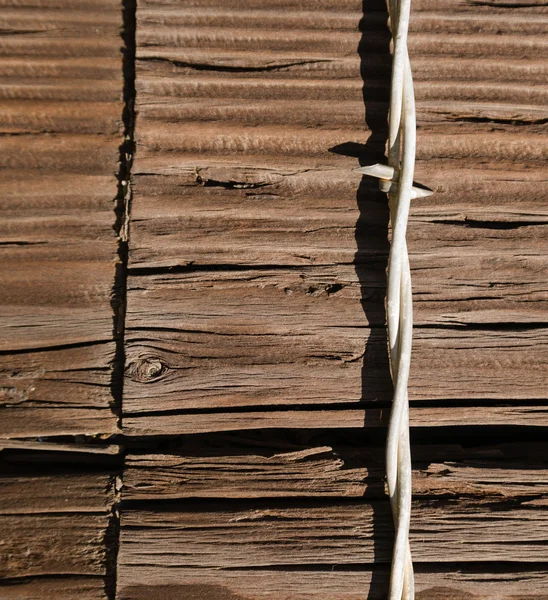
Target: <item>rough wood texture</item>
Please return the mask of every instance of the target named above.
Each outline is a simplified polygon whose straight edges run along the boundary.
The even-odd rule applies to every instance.
[[[163,413],[126,416],[123,421],[125,433],[129,436],[164,435],[174,435],[223,431],[271,428],[301,428],[305,429],[330,428],[362,428],[387,427],[389,418],[389,408],[382,409],[302,410],[211,412],[173,414],[169,412]],[[410,427],[487,426],[502,426],[510,424],[520,426],[545,427],[548,410],[546,405],[492,407],[488,406],[454,407],[412,408],[410,414]],[[363,436],[367,440],[367,431]]]
[[[180,512],[154,509],[126,512],[122,517],[121,553],[119,561],[122,566],[132,563],[177,568],[192,567],[211,567],[239,568],[299,565],[366,565],[375,562],[390,562],[392,543],[392,521],[388,504],[383,501],[336,503],[321,502],[284,505],[237,502],[234,506],[227,503],[220,506],[202,501],[197,504],[189,504]],[[466,501],[451,502],[431,500],[423,502],[415,500],[410,535],[416,561],[429,563],[511,561],[538,563],[548,559],[546,530],[544,526],[546,501],[526,502],[509,510],[503,501],[499,511],[494,510],[492,505]]]
[[[322,571],[264,571],[207,569],[207,576],[203,570],[189,568],[184,570],[184,581],[181,582],[180,572],[162,568],[161,573],[148,568],[137,582],[122,579],[119,600],[179,600],[183,598],[194,598],[202,600],[253,600],[261,598],[281,600],[319,600],[327,598],[331,600],[383,600],[386,596],[387,571],[339,570],[335,568]],[[417,600],[546,600],[548,596],[545,591],[547,571],[537,570],[515,572],[507,564],[501,572],[489,574],[470,572],[465,569],[444,568],[443,572],[425,572],[419,565],[416,575]],[[163,583],[151,584],[146,576],[161,576]]]
[[[205,450],[188,456],[184,450],[176,454],[162,454],[128,455],[125,466],[123,496],[125,500],[149,500],[193,498],[355,497],[385,497],[384,479],[385,469],[383,452],[379,447],[358,449],[347,447],[314,447],[281,453],[261,447],[254,452],[242,450],[230,444],[224,448],[229,454]],[[540,497],[548,495],[547,468],[545,460],[548,448],[547,444],[509,444],[495,448],[464,448],[458,445],[436,445],[414,446],[412,452],[414,463],[413,484],[415,497],[448,497],[471,496],[494,501],[520,497]]]
[[[199,505],[187,504],[180,513],[167,510],[133,511],[122,516],[121,550],[119,557],[119,588],[123,599],[125,589],[138,584],[215,585],[230,577],[223,569],[261,572],[263,584],[251,592],[246,589],[245,579],[231,582],[237,596],[259,598],[281,580],[273,572],[312,569],[326,579],[328,571],[359,566],[364,569],[375,564],[384,564],[390,560],[392,522],[387,503],[379,501],[330,504],[323,502],[286,505],[262,504],[208,505],[202,500]],[[443,563],[474,563],[478,573],[490,573],[495,582],[502,574],[489,561],[519,561],[537,564],[546,560],[546,536],[543,530],[545,505],[536,506],[534,502],[508,510],[492,510],[492,506],[478,502],[430,500],[426,502],[415,502],[411,532],[415,562],[429,564],[426,570],[431,570],[437,564],[439,570],[453,571]],[[306,581],[297,582],[289,576],[298,597],[311,595]],[[352,581],[339,587],[338,593],[355,591],[359,582]],[[477,586],[477,598],[489,598],[489,584]],[[547,583],[548,573],[541,569],[536,584]],[[528,566],[522,566],[518,579],[527,579]],[[440,588],[448,574],[432,578]],[[535,593],[545,593],[539,585]],[[202,598],[216,597],[205,594]]]
[[[0,293],[2,312],[1,334],[0,395],[3,411],[0,436],[9,437],[110,433],[118,430],[110,385],[115,351],[115,315],[111,304],[116,305],[115,275],[118,244],[114,229],[119,149],[122,139],[123,79],[121,45],[122,11],[118,0],[96,0],[92,2],[21,0],[0,0],[0,215],[0,266],[3,284]]]
[[[46,436],[51,435],[91,433],[114,433],[116,429],[116,418],[112,408],[114,401],[112,393],[112,363],[115,352],[115,342],[103,342],[64,348],[52,348],[0,355],[0,377],[4,419],[0,427],[2,437]],[[85,330],[85,319],[79,326]]]
[[[108,600],[104,590],[104,584],[101,578],[83,577],[74,576],[67,579],[52,579],[20,580],[13,582],[0,583],[0,589],[3,600],[42,600],[46,599],[81,600]]]
[[[298,448],[282,435],[270,448],[260,444],[262,436],[205,438],[202,446],[186,442],[178,453],[127,456],[123,495],[129,506],[122,516],[118,590],[119,600],[167,599],[190,596],[202,599],[317,598],[349,599],[385,597],[393,526],[384,489],[383,448],[342,445]],[[547,598],[548,569],[544,569],[546,537],[541,530],[546,508],[546,443],[518,442],[468,447],[456,444],[414,446],[414,504],[412,534],[419,600],[477,600]],[[291,450],[280,452],[280,445]]]
[[[384,326],[384,274],[389,233],[386,201],[370,180],[351,172],[353,167],[383,159],[390,60],[384,1],[305,2],[277,1],[266,6],[257,0],[142,1],[137,10],[137,118],[130,248],[126,349],[128,364],[124,403],[124,429],[128,435],[154,435],[271,427],[358,427],[385,422],[390,390]],[[543,5],[422,0],[413,3],[410,50],[416,80],[419,122],[417,180],[436,189],[436,195],[413,202],[409,236],[417,324],[410,390],[412,402],[436,401],[436,406],[413,409],[413,425],[498,424],[546,425],[546,294],[544,258],[548,249],[548,214],[545,207],[546,74],[548,9]],[[380,403],[380,410],[356,411],[359,402]],[[475,401],[475,408],[462,408],[462,402]]]
[[[0,501],[0,536],[2,543],[0,563],[0,598],[27,600],[52,597],[66,599],[106,600],[108,587],[112,585],[108,556],[112,543],[111,524],[116,493],[115,475],[104,471],[82,472],[82,466],[70,469],[66,467],[32,467],[6,463],[2,467],[2,497]]]
[[[107,456],[115,456],[120,454],[121,450],[120,446],[110,445],[98,445],[84,444],[76,442],[72,443],[68,443],[13,439],[0,439],[0,451],[16,449],[26,451],[40,451],[43,457],[45,453],[52,452],[58,454],[64,457],[78,455],[89,456],[92,460],[96,457]]]
[[[274,0],[267,6],[258,0],[141,0],[137,13],[137,117],[129,264],[123,430],[135,445],[126,459],[117,600],[253,600],[263,598],[290,600],[379,600],[386,597],[393,526],[385,493],[380,427],[386,425],[391,394],[386,342],[384,301],[389,229],[386,201],[371,181],[352,173],[352,167],[383,160],[390,60],[384,1]],[[409,235],[417,328],[410,391],[413,428],[463,425],[527,425],[530,432],[547,424],[545,255],[548,225],[544,196],[548,8],[531,3],[414,0],[410,50],[417,83],[419,130],[417,180],[438,190],[435,196],[414,202]],[[544,442],[467,447],[444,440],[444,445],[415,444],[412,540],[419,600],[547,600],[548,575],[544,524],[547,492]],[[289,443],[294,438],[324,441]]]
[[[114,489],[111,484],[112,477],[103,473],[88,474],[74,473],[37,474],[31,475],[12,475],[2,477],[2,485],[3,495],[1,508],[4,514],[42,515],[46,513],[71,512],[83,513],[100,511],[102,506],[105,511],[113,502]]]
[[[130,325],[133,329],[131,347],[127,354],[128,362],[124,409],[128,413],[174,410],[287,405],[354,403],[361,401],[391,401],[391,390],[384,327],[365,328],[360,323],[360,301],[327,291],[333,284],[323,283],[308,287],[307,282],[299,289],[299,273],[268,283],[268,275],[247,273],[243,284],[238,281],[241,273],[231,273],[232,280],[225,282],[213,272],[202,285],[177,275],[170,276],[167,285],[160,284],[151,294],[137,286],[155,285],[145,277],[133,278]],[[415,329],[410,400],[545,400],[547,396],[548,329],[533,325],[502,331],[456,325],[441,329]],[[157,299],[158,314],[147,312]]]

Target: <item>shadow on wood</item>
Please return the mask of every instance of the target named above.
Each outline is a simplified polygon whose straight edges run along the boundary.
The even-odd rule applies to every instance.
[[[362,18],[359,25],[361,36],[357,51],[360,57],[360,72],[363,83],[362,94],[365,110],[365,122],[371,133],[365,144],[349,142],[330,148],[331,152],[357,158],[361,167],[376,163],[386,163],[385,151],[388,134],[389,89],[391,69],[390,41],[391,35],[388,26],[388,12],[384,0],[362,0]],[[363,175],[356,193],[356,200],[359,212],[355,233],[357,251],[354,260],[354,265],[361,289],[361,303],[366,323],[386,323],[385,301],[386,293],[386,281],[379,287],[371,288],[371,269],[380,274],[386,272],[389,248],[388,237],[389,213],[386,195],[379,190],[377,180]],[[379,380],[383,381],[381,400],[392,399],[392,384],[389,365],[388,344],[384,346],[382,352],[371,346],[372,335],[365,344],[361,378],[362,384],[362,400],[369,398],[370,377],[378,379],[375,387],[379,388]],[[379,589],[388,594],[389,577],[387,570],[372,570],[368,600],[373,600]],[[373,53],[368,40],[368,25],[372,17],[378,22],[382,20],[384,24],[380,29],[377,24],[378,44]],[[379,507],[375,505],[373,515],[375,563],[377,562],[381,533],[378,529],[379,518],[376,512]],[[371,214],[382,214],[382,220],[371,219]],[[386,338],[386,325],[381,325]]]

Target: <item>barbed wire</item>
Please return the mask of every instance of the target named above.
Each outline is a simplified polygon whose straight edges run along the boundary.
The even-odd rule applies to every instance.
[[[407,41],[410,13],[410,0],[389,0],[390,25],[393,39],[393,56],[389,120],[388,165],[374,165],[358,169],[358,171],[379,178],[381,191],[388,192],[392,235],[387,274],[387,320],[391,370],[394,389],[394,394],[388,431],[386,453],[387,484],[395,528],[395,536],[390,579],[389,600],[414,600],[414,575],[409,540],[412,491],[411,487],[412,479],[409,431],[409,413],[408,390],[412,340],[412,290],[406,235],[411,199],[431,195],[431,190],[414,187],[413,183],[416,147],[416,119],[414,89],[407,47]]]
[[[394,42],[389,119],[389,136],[388,163],[394,170],[393,180],[398,182],[397,190],[389,194],[392,234],[388,268],[387,305],[388,334],[394,393],[387,439],[386,458],[387,482],[395,529],[395,536],[390,579],[389,600],[414,600],[414,575],[409,540],[412,490],[411,485],[411,459],[409,433],[408,383],[410,366],[412,338],[412,289],[406,235],[413,184],[416,144],[416,123],[414,89],[407,48],[407,38],[410,13],[410,0],[390,0],[389,5],[391,29]]]

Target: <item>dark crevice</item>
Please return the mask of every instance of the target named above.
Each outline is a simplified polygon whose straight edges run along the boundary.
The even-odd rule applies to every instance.
[[[26,354],[44,351],[51,352],[61,350],[81,348],[110,344],[112,340],[108,339],[109,340],[99,340],[80,342],[42,346],[38,346],[27,348],[7,350],[0,350],[0,356],[5,355],[9,355]]]
[[[518,126],[540,125],[548,123],[548,118],[531,119],[523,118],[500,118],[494,117],[466,116],[450,116],[451,121],[458,122],[481,123],[500,124]]]
[[[0,582],[0,590],[2,587],[15,586],[33,581],[48,580],[81,580],[83,577],[93,579],[99,579],[102,577],[96,574],[88,573],[84,575],[79,574],[57,573],[52,574],[50,573],[45,573],[41,574],[26,575],[15,577],[3,576]],[[24,599],[24,595],[20,597]]]
[[[106,454],[81,451],[63,451],[52,449],[51,445],[59,442],[59,437],[47,438],[52,440],[49,448],[46,441],[44,447],[29,449],[22,447],[2,448],[2,460],[0,464],[0,475],[21,475],[30,476],[34,475],[39,476],[61,474],[101,473],[118,471],[122,464],[122,454]]]
[[[118,419],[118,424],[121,429],[124,374],[126,358],[125,353],[125,322],[128,268],[128,247],[131,204],[131,180],[133,159],[135,150],[135,100],[136,94],[135,81],[136,37],[136,0],[122,0],[122,12],[123,26],[121,34],[123,44],[122,49],[122,64],[124,80],[123,91],[124,106],[122,115],[123,127],[123,140],[119,150],[118,192],[115,201],[115,221],[114,228],[118,238],[118,261],[116,265],[111,304],[114,312],[113,321],[113,334],[116,346],[111,378],[112,409]],[[120,529],[118,485],[124,472],[120,469],[119,476],[113,477],[114,495],[115,501],[112,507],[104,537],[105,555],[105,565],[104,588],[108,600],[114,600],[116,596],[117,574],[117,563]]]
[[[418,324],[414,326],[414,330],[424,330],[428,329],[439,330],[456,330],[479,331],[496,331],[513,332],[528,331],[544,329],[548,326],[548,322],[507,322],[502,321],[498,322],[476,323],[471,322],[453,323],[448,324],[444,323],[432,324]]]
[[[45,242],[39,242],[19,241],[4,241],[0,242],[0,247],[7,246],[28,246],[43,245],[47,243]]]
[[[238,406],[204,408],[164,409],[137,412],[129,411],[124,412],[124,417],[141,418],[174,415],[221,415],[254,412],[265,413],[307,411],[343,411],[365,409],[378,411],[389,406],[387,403],[373,402],[348,402],[350,403],[332,404],[332,403],[320,404],[262,405]],[[378,426],[378,415],[374,419],[374,424]]]
[[[126,410],[123,416],[132,418],[163,417],[167,416],[216,415],[231,415],[251,412],[255,414],[298,412],[339,412],[343,415],[346,411],[355,410],[364,410],[365,427],[377,427],[382,428],[387,425],[389,409],[391,405],[389,402],[365,402],[361,401],[336,404],[302,404],[280,405],[259,405],[201,408],[161,409],[135,412]],[[531,413],[548,406],[548,399],[534,399],[535,404],[531,406],[531,400],[506,400],[488,399],[443,399],[416,401],[411,401],[411,410],[422,408],[462,408],[466,407],[487,408],[495,408],[499,407],[516,408],[521,407],[528,408]],[[544,415],[547,411],[539,411]]]
[[[123,26],[122,37],[124,45],[122,50],[123,60],[124,86],[123,90],[124,106],[122,115],[124,124],[123,141],[119,149],[118,193],[116,198],[115,211],[116,218],[114,226],[118,239],[118,255],[119,261],[116,267],[115,279],[112,294],[112,305],[114,312],[113,334],[116,341],[116,354],[113,367],[112,384],[113,408],[120,419],[123,388],[123,377],[125,358],[124,344],[126,292],[127,288],[128,244],[131,191],[131,171],[135,147],[134,137],[135,119],[135,44],[136,10],[136,0],[123,0]]]
[[[0,35],[3,36],[20,35],[43,34],[46,32],[40,29],[32,30],[34,29],[0,29]]]
[[[304,509],[349,507],[354,506],[362,507],[366,504],[372,511],[374,516],[379,516],[379,542],[384,556],[391,541],[391,526],[390,509],[387,495],[382,488],[377,488],[378,494],[365,498],[358,496],[292,496],[278,497],[274,496],[230,497],[222,498],[222,506],[218,505],[221,498],[209,496],[196,497],[196,496],[156,499],[125,499],[121,504],[123,510],[154,512],[160,514],[166,512],[215,513],[229,511],[239,512],[254,511],[249,516],[241,515],[237,522],[249,521],[259,523],[274,521],[294,520],[294,516],[286,517],[282,514],[270,514],[269,509]],[[500,518],[497,513],[509,512],[536,498],[542,497],[542,492],[509,498],[503,496],[493,497],[462,493],[456,495],[414,495],[415,502],[430,507],[459,506],[460,510],[481,507],[482,513],[478,519]],[[126,525],[125,529],[146,530],[151,526],[145,523]],[[201,524],[197,523],[193,526],[197,532],[207,527],[208,518],[206,516]],[[333,534],[329,532],[322,536],[317,530],[314,539],[333,539]],[[527,540],[528,544],[532,543],[545,544],[544,540]],[[497,544],[515,544],[515,540],[501,541]],[[420,525],[415,525],[415,533],[419,533]],[[531,509],[535,511],[544,510],[539,507]],[[471,519],[478,518],[470,515]]]
[[[258,512],[262,509],[289,508],[303,508],[334,507],[348,505],[364,505],[364,500],[360,496],[348,497],[323,497],[290,496],[286,497],[255,497],[250,499],[240,498],[224,498],[220,507],[218,498],[188,498],[144,500],[139,499],[122,501],[122,508],[129,510],[144,510],[158,512],[198,512],[202,513],[235,510],[253,510]],[[371,505],[377,503],[385,508],[382,512],[385,519],[390,510],[385,498],[370,498],[367,503]],[[263,518],[257,517],[256,522],[279,521],[283,520],[283,516],[273,516],[266,514]],[[146,523],[136,525],[126,525],[126,529],[147,529]],[[197,524],[195,528],[200,529],[207,526],[208,519],[206,515],[202,525]],[[444,503],[448,499],[438,499],[437,503]],[[333,538],[329,534],[326,539]],[[385,547],[388,540],[384,540]],[[321,537],[317,533],[315,537]]]
[[[224,455],[241,454],[241,447],[253,448],[255,453],[275,448],[279,451],[293,451],[317,446],[354,447],[363,450],[369,448],[378,447],[382,457],[386,433],[385,428],[375,427],[368,429],[365,437],[363,428],[263,428],[199,433],[131,436],[115,435],[107,440],[112,444],[122,444],[128,451],[149,454],[153,452],[177,452],[183,449],[186,455],[203,456],[202,450],[196,449],[206,446]],[[545,443],[548,438],[548,426],[533,427],[522,425],[454,425],[452,426],[428,426],[411,428],[411,442],[413,446],[439,446],[461,448],[496,447],[495,458],[506,446]],[[532,452],[527,449],[519,456],[524,459],[544,460],[546,453],[537,449]],[[450,460],[452,454],[443,456]],[[460,457],[457,453],[455,460]]]
[[[452,407],[456,408],[469,407],[485,408],[508,407],[522,407],[529,408],[532,413],[539,406],[543,407],[547,405],[548,401],[546,398],[542,399],[519,399],[515,400],[509,399],[504,400],[489,398],[440,398],[432,400],[410,400],[410,404],[411,408],[448,408]]]
[[[310,269],[313,265],[295,265],[287,264],[283,265],[273,264],[200,264],[190,263],[185,265],[180,265],[153,267],[130,267],[127,272],[132,276],[154,276],[170,274],[204,272],[234,272],[257,271],[302,271]],[[331,266],[340,266],[353,263],[341,263],[335,265],[325,264],[321,265],[327,268]]]
[[[548,6],[548,2],[518,2],[520,1],[513,2],[509,2],[493,0],[468,0],[469,4],[473,6],[483,6],[493,8],[535,8],[544,7]]]
[[[178,68],[200,71],[225,72],[232,73],[247,73],[268,72],[277,71],[296,66],[301,66],[320,63],[333,62],[329,59],[304,60],[253,67],[246,67],[227,65],[200,63],[195,63],[162,57],[140,57],[138,61],[155,62],[166,62]]]
[[[500,230],[512,230],[524,227],[539,226],[544,226],[548,225],[548,221],[514,221],[510,222],[506,221],[492,221],[470,220],[456,220],[435,219],[428,221],[434,224],[462,226],[469,228]]]
[[[540,561],[535,562],[503,561],[467,562],[447,561],[436,563],[431,561],[423,562],[414,560],[415,572],[428,574],[432,573],[443,574],[450,572],[456,572],[462,575],[481,575],[481,582],[487,581],[486,574],[514,574],[545,572],[547,563]],[[218,568],[222,572],[247,572],[251,571],[264,572],[286,571],[297,572],[305,571],[310,572],[370,572],[381,571],[386,573],[389,567],[387,564],[359,563],[290,564],[251,566],[229,566]],[[474,600],[478,597],[470,596],[463,597],[452,595],[439,596],[439,600]],[[179,594],[176,599],[184,597],[189,598],[198,598],[198,596],[187,596]],[[210,567],[202,567],[205,578]],[[196,567],[189,564],[188,569],[195,573]],[[219,600],[231,600],[233,599],[218,596]],[[375,600],[387,597],[375,595]],[[177,568],[185,569],[185,565],[177,565]],[[493,581],[500,581],[500,578],[493,578]],[[172,586],[177,590],[180,586]],[[176,597],[170,595],[169,600]],[[186,586],[180,585],[181,590]],[[151,586],[152,589],[157,586]]]
[[[113,488],[111,491],[114,497],[114,501],[110,509],[107,525],[104,533],[103,542],[105,550],[105,570],[104,587],[108,600],[115,600],[116,595],[117,573],[117,563],[119,547],[120,533],[120,515],[121,493],[121,483],[123,475],[123,468],[121,468],[118,474],[112,476],[110,484]]]
[[[232,180],[228,181],[221,181],[213,179],[204,178],[198,173],[196,178],[196,182],[204,187],[220,187],[228,190],[251,189],[257,189],[273,185],[269,182],[254,182],[256,183],[241,181],[236,181]]]
[[[379,447],[381,457],[386,435],[384,428],[376,427],[369,429],[365,438],[362,428],[281,428],[277,427],[199,433],[131,436],[115,434],[106,438],[93,438],[85,435],[81,441],[100,448],[109,445],[120,445],[132,453],[173,452],[183,451],[187,456],[209,456],[212,452],[225,455],[242,454],[242,448],[247,448],[258,454],[301,450],[307,448],[323,446],[365,449]],[[535,427],[512,425],[484,425],[480,427],[471,425],[415,427],[411,428],[411,441],[414,446],[452,446],[456,449],[487,447],[496,448],[495,458],[507,448],[530,444],[545,443],[548,438],[548,426]],[[115,468],[121,467],[124,459],[123,454],[87,454],[84,449],[80,452],[69,452],[25,450],[19,449],[4,449],[1,456],[8,457],[10,462],[27,463],[45,463],[49,465],[88,464],[92,465],[96,463]],[[43,442],[56,443],[69,443],[75,439],[71,436],[50,436],[39,439]],[[525,459],[545,460],[546,454],[526,449],[518,456]],[[461,454],[444,453],[444,459],[457,460]]]

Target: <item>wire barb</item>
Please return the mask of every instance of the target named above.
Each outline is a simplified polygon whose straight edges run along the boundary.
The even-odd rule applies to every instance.
[[[353,171],[380,179],[379,186],[382,192],[397,194],[399,182],[395,177],[395,169],[383,164],[378,163],[373,165],[357,168]],[[411,192],[411,199],[415,199],[421,197],[427,197],[433,194],[435,192],[427,187],[416,185],[418,186],[413,185]]]

